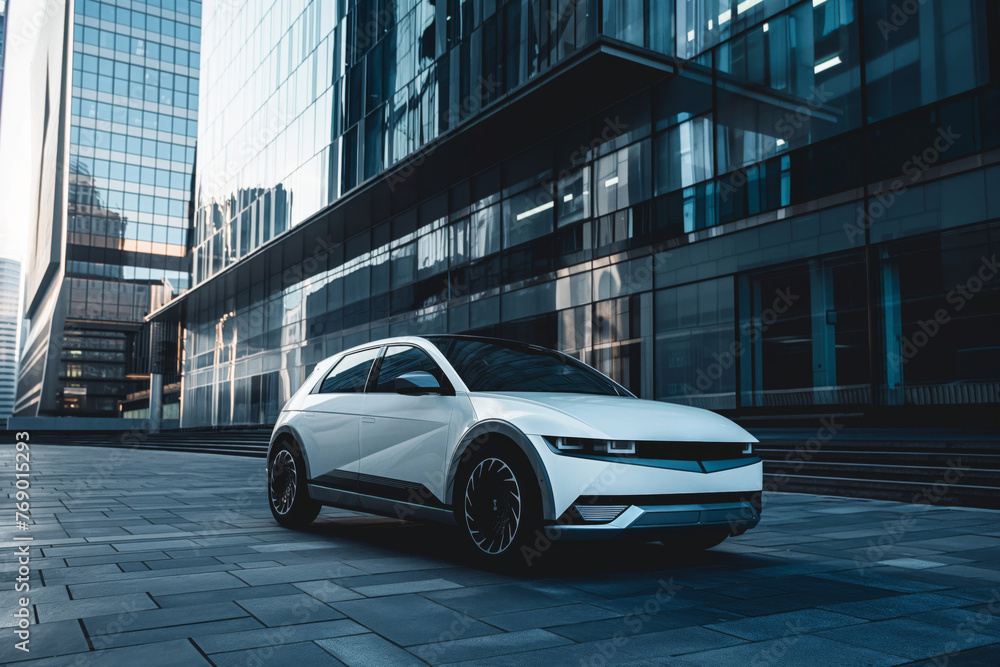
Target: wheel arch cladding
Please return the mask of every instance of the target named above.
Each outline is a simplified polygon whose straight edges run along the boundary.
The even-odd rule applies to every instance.
[[[295,444],[305,465],[306,479],[307,482],[312,479],[310,464],[306,450],[302,444],[302,440],[297,431],[290,424],[282,424],[274,434],[269,445],[266,459],[269,464],[275,452],[277,446],[282,443],[290,440]]]
[[[449,506],[454,504],[455,482],[459,469],[477,450],[488,442],[499,440],[517,448],[527,461],[533,471],[541,499],[543,519],[553,520],[554,499],[548,475],[537,451],[526,435],[513,425],[501,420],[488,420],[474,425],[463,435],[452,457],[449,467],[445,501]]]

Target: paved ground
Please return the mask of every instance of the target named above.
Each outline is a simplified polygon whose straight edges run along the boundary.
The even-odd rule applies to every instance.
[[[554,550],[525,576],[507,576],[476,569],[458,549],[457,536],[447,530],[328,509],[308,532],[292,532],[274,525],[262,491],[262,460],[197,454],[40,446],[32,450],[31,512],[36,524],[27,532],[13,530],[13,500],[5,497],[0,534],[3,543],[0,633],[0,664],[31,658],[31,665],[329,665],[488,664],[604,665],[723,664],[891,665],[930,662],[936,665],[995,665],[1000,663],[1000,516],[997,512],[786,494],[766,496],[764,520],[757,529],[693,559],[677,559],[659,545],[572,545]],[[15,536],[32,535],[30,655],[15,649]],[[13,450],[0,447],[0,489],[6,497],[13,487]]]

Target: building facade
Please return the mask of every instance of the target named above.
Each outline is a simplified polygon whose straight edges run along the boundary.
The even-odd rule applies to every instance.
[[[12,417],[14,407],[18,362],[20,287],[21,267],[18,261],[0,257],[0,420]]]
[[[2,109],[2,90],[4,67],[7,25],[7,0],[0,0],[0,109]]]
[[[515,0],[250,0],[216,5],[205,19],[192,288],[150,316],[181,328],[182,426],[269,423],[318,360],[349,346],[390,335],[459,332],[501,336],[561,349],[604,371],[644,398],[680,402],[746,417],[850,413],[881,419],[989,419],[1000,400],[1000,131],[1000,14],[989,0]]]
[[[32,76],[33,109],[43,110],[34,131],[33,159],[39,185],[31,268],[26,284],[25,317],[30,321],[19,383],[16,415],[119,417],[123,398],[150,385],[148,369],[134,367],[135,346],[143,344],[143,317],[168,295],[188,287],[190,274],[189,239],[197,117],[201,2],[189,0],[80,0],[65,4],[47,3]]]

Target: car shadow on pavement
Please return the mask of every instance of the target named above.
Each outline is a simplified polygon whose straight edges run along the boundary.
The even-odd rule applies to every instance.
[[[705,567],[732,568],[751,567],[770,557],[750,553],[729,551],[723,546],[704,551],[690,552],[655,542],[621,541],[590,542],[574,541],[551,541],[540,535],[536,544],[522,552],[523,558],[513,567],[502,568],[504,573],[527,578],[557,578],[611,574],[672,573]],[[366,515],[327,517],[322,516],[302,533],[331,539],[337,546],[336,556],[347,562],[375,558],[413,558],[415,567],[424,564],[429,568],[444,567],[461,567],[482,570],[495,570],[480,561],[457,529],[444,526],[416,523]],[[426,563],[428,559],[439,563]]]

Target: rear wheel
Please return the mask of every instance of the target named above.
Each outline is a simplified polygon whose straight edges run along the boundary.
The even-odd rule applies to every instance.
[[[309,498],[304,462],[297,446],[293,442],[285,441],[278,445],[268,464],[268,487],[269,503],[273,517],[280,525],[291,528],[301,528],[312,522],[320,512],[321,504]]]
[[[522,559],[522,549],[531,543],[541,525],[541,512],[538,487],[531,468],[522,455],[511,447],[487,444],[461,469],[456,481],[454,510],[459,527],[467,537],[479,559],[485,562],[512,566]]]

